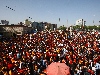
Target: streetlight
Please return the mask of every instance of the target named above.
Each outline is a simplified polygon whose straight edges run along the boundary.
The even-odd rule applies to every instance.
[[[99,30],[99,26],[97,26],[97,30]]]
[[[93,23],[94,25],[94,21],[93,19]],[[94,17],[96,16],[94,15],[93,15]]]

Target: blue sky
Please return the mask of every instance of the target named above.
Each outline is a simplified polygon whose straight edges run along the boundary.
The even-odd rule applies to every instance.
[[[100,0],[0,0],[0,20],[5,20],[5,19],[10,21],[10,24],[15,24],[21,21],[24,22],[25,19],[28,19],[32,21],[42,22],[40,21],[47,22],[57,24],[58,24],[58,28],[61,25],[65,25],[65,26],[69,25],[67,26],[74,25],[76,22],[76,20],[81,19],[81,18],[85,20],[86,20],[88,26],[89,25],[93,25],[93,21],[94,19],[94,24],[100,24],[99,22],[100,20]],[[15,11],[13,11],[7,8],[6,6],[8,6],[12,8],[13,9],[15,9]],[[29,19],[30,16],[33,19]],[[59,21],[59,17],[60,19],[60,24]],[[67,25],[67,21],[68,19],[68,23]]]

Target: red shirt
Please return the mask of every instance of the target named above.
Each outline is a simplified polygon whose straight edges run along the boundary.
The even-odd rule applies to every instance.
[[[68,61],[70,62],[68,63],[73,64],[73,61],[71,60]]]
[[[8,69],[9,69],[13,68],[13,64],[9,64],[8,62]]]

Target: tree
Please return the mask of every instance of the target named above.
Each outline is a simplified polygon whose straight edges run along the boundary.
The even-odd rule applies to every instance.
[[[93,25],[95,26],[90,26],[86,25],[88,26],[85,25],[83,29],[79,27],[82,27],[79,25],[75,25],[77,26],[73,26],[73,30],[91,30],[95,29],[96,30],[100,30],[100,24],[99,26]]]
[[[61,26],[57,29],[60,30],[61,30],[65,31],[66,29],[67,28],[63,26],[65,25]]]

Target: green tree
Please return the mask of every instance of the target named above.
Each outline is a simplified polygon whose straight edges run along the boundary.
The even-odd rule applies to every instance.
[[[64,30],[65,32],[66,28],[66,27],[63,26],[65,25],[61,26],[57,29],[62,30]]]

